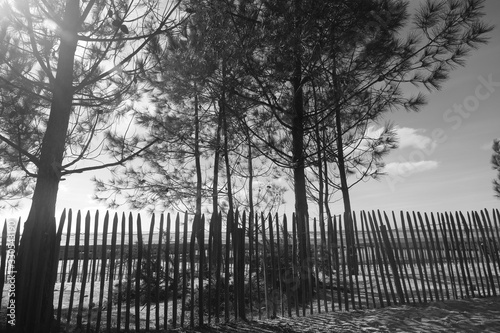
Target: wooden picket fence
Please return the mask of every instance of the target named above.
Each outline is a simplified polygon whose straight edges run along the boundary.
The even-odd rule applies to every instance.
[[[193,224],[192,217],[185,214],[152,216],[146,232],[140,216],[109,214],[103,216],[78,213],[74,220],[71,210],[61,216],[58,231],[61,240],[57,281],[54,293],[56,331],[72,331],[78,328],[88,331],[157,331],[183,326],[191,326],[243,319],[272,318],[278,316],[304,316],[308,314],[386,306],[473,297],[497,296],[500,292],[500,214],[499,210],[463,213],[459,212],[440,214],[363,212],[353,216],[355,252],[348,250],[344,221],[349,216],[337,216],[325,221],[311,220],[307,225],[307,260],[300,262],[298,229],[296,219],[260,214],[250,218],[245,214],[237,214],[228,222],[216,215],[205,221],[205,217]],[[5,315],[9,285],[8,275],[13,269],[7,259],[8,245],[17,247],[20,239],[19,225],[14,229],[6,222],[2,233],[0,269],[0,285],[2,289],[2,315]]]

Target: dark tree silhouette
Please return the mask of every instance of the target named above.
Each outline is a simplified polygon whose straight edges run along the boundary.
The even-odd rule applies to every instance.
[[[270,135],[253,133],[273,146],[285,165],[292,169],[295,198],[295,210],[299,224],[301,260],[307,263],[305,225],[308,212],[306,192],[306,170],[317,155],[313,144],[317,123],[329,127],[334,134],[336,148],[335,157],[338,167],[346,217],[346,231],[352,236],[351,204],[349,195],[348,172],[344,150],[352,131],[379,117],[382,112],[401,108],[416,111],[426,103],[420,89],[437,90],[455,67],[464,65],[469,52],[487,41],[486,35],[493,29],[481,21],[484,1],[426,1],[410,16],[406,2],[389,0],[379,1],[310,1],[306,0],[276,1],[256,1],[245,1],[246,13],[237,15],[253,23],[253,40],[257,50],[246,57],[247,69],[253,85],[240,93],[262,106],[268,118],[272,118],[279,128]],[[242,47],[252,40],[248,33],[240,32]],[[288,143],[281,147],[274,144],[280,136],[288,136]],[[322,104],[315,97],[316,92],[323,93]],[[401,36],[401,30],[410,28],[409,34]]]
[[[494,152],[492,156],[491,161],[493,169],[497,171],[497,176],[493,181],[493,187],[495,194],[496,198],[500,198],[500,139],[495,139],[493,143],[493,147],[492,147]]]
[[[16,328],[23,332],[50,332],[53,314],[53,293],[57,264],[57,250],[56,225],[54,216],[59,184],[66,176],[120,164],[135,157],[153,144],[155,140],[128,140],[125,132],[119,141],[110,135],[121,117],[125,118],[128,111],[135,106],[130,103],[138,88],[136,84],[137,61],[142,49],[153,37],[170,29],[178,2],[166,6],[160,2],[146,4],[122,1],[76,0],[31,2],[20,0],[10,2],[2,7],[0,30],[0,106],[0,165],[9,165],[12,171],[7,178],[14,179],[22,170],[28,178],[17,178],[22,183],[30,182],[35,183],[30,211],[25,224],[16,261]],[[80,161],[93,160],[100,155],[103,145],[110,149],[115,160],[108,163],[101,161],[95,165],[77,167]]]

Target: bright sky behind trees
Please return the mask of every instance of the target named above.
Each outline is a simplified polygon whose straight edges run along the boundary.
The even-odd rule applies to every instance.
[[[400,110],[385,115],[384,120],[390,120],[396,125],[400,140],[400,148],[394,151],[385,159],[387,176],[378,181],[371,180],[351,188],[351,199],[354,211],[378,209],[389,211],[414,210],[423,212],[466,211],[500,207],[500,201],[493,196],[492,181],[496,175],[490,164],[493,140],[500,137],[500,29],[500,2],[496,0],[486,0],[486,22],[498,26],[491,34],[490,42],[471,54],[465,68],[459,68],[452,72],[449,80],[444,83],[441,91],[435,92],[428,96],[428,104],[418,113],[410,113]],[[106,209],[92,200],[93,191],[92,174],[74,174],[61,183],[57,208],[58,213],[67,208],[86,210]],[[4,210],[0,215],[6,218],[26,218],[30,203],[26,199],[19,211]],[[279,212],[291,214],[294,205],[293,192],[289,191],[285,197],[286,203]],[[340,192],[331,208],[334,214],[341,214],[343,210]],[[317,208],[311,203],[309,207],[311,216],[317,214]],[[109,177],[109,171],[99,171],[99,178]],[[123,207],[120,211],[128,211],[128,207]]]

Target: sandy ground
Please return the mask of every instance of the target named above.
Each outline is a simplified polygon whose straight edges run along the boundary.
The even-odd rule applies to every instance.
[[[353,333],[362,332],[465,332],[500,332],[500,297],[489,297],[460,300],[455,300],[417,305],[404,305],[379,309],[362,310],[347,312],[332,312],[303,317],[279,318],[272,320],[266,320],[247,322],[233,322],[222,325],[202,328],[179,330],[177,332],[257,332],[269,332],[306,333],[349,332]]]

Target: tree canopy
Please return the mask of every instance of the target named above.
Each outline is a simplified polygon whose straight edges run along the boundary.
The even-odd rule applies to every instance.
[[[494,152],[492,156],[491,161],[493,169],[497,171],[497,176],[493,181],[493,187],[495,194],[496,197],[500,198],[500,139],[495,139],[493,143],[493,152]]]
[[[31,208],[23,232],[16,260],[17,277],[16,282],[16,315],[21,330],[49,332],[53,308],[53,288],[55,281],[54,259],[57,242],[54,217],[59,183],[71,174],[95,170],[120,164],[130,160],[155,143],[154,139],[130,136],[128,127],[121,124],[120,120],[129,120],[130,111],[141,98],[141,90],[137,83],[137,72],[149,64],[144,61],[143,49],[154,37],[167,32],[182,20],[177,10],[179,2],[107,1],[93,0],[41,1],[7,0],[2,2],[0,21],[0,169],[5,172],[0,178],[1,182],[8,185],[0,194],[4,197],[16,197],[33,188]],[[103,151],[108,151],[113,159],[102,159]]]

